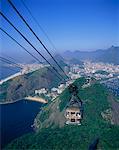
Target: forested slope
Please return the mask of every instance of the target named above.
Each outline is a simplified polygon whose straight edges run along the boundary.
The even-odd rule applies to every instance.
[[[39,128],[36,133],[29,134],[15,140],[6,147],[5,149],[34,149],[49,150],[53,149],[58,150],[87,150],[89,146],[95,139],[99,139],[98,148],[101,149],[115,150],[119,148],[119,134],[118,136],[119,130],[119,126],[118,126],[113,122],[111,105],[108,100],[110,93],[101,85],[97,82],[96,82],[89,87],[85,88],[81,88],[85,81],[85,78],[79,78],[75,83],[79,88],[79,93],[78,93],[83,102],[84,108],[84,117],[82,121],[82,125],[81,126],[65,125],[63,121],[62,123],[63,117],[63,112],[67,103],[68,102],[70,98],[70,94],[67,89],[66,89],[56,101],[45,106],[42,112],[37,116],[37,120],[39,121]],[[54,115],[54,120],[50,117]],[[59,112],[60,117],[59,119],[58,114]],[[58,107],[54,107],[55,104]],[[109,111],[106,110],[111,110]],[[101,114],[106,114],[104,115]]]

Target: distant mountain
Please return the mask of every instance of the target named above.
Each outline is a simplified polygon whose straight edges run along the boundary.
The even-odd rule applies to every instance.
[[[59,54],[56,54],[54,57],[55,59],[62,68],[66,66],[67,66],[66,60]],[[57,65],[52,58],[48,60],[50,61],[49,62],[54,66],[59,69]]]
[[[69,51],[64,52],[63,55],[64,58],[73,59],[73,58],[79,60],[94,60],[94,59],[98,54],[100,56],[103,52],[100,50],[90,52],[88,51],[81,51],[77,50],[73,52]]]
[[[110,63],[119,64],[119,47],[117,47],[113,46],[105,50],[100,50],[102,49],[98,50],[89,52],[90,51],[81,51],[77,50],[73,52],[69,51],[64,52],[62,55],[65,59],[69,58],[70,59],[85,60],[89,60],[97,62],[101,62]]]
[[[83,62],[78,59],[72,58],[68,60],[67,59],[67,63],[71,65],[72,64],[76,64],[83,65]]]
[[[99,61],[106,62],[110,63],[119,64],[119,47],[115,47],[113,46],[108,49],[104,51],[103,55],[102,55],[99,57],[97,57],[98,62]]]

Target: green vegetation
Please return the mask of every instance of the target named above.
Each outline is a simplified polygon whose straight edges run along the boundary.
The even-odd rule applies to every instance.
[[[67,88],[60,96],[61,101],[62,100],[59,105],[60,109],[61,112],[67,104],[67,103],[70,99],[71,98],[71,94],[69,92]]]
[[[75,128],[72,126],[66,126],[68,127],[61,128],[57,128],[53,129],[51,128],[41,129],[43,130],[39,133],[33,134],[29,134],[18,139],[13,141],[12,143],[5,148],[5,150],[9,150],[10,149],[15,150],[19,148],[22,149],[31,149],[37,150],[35,149],[42,150],[49,150],[53,149],[58,150],[79,150],[79,149],[83,150],[87,150],[87,147],[88,149],[90,143],[94,140],[95,137],[99,137],[100,138],[99,147],[103,149],[114,150],[118,149],[119,145],[118,140],[119,140],[118,136],[119,128],[115,127],[113,127],[113,129],[106,130],[106,132],[102,134],[100,134],[100,137],[97,135],[93,133],[93,139],[92,137],[92,133],[90,132],[95,132],[95,130],[93,131],[87,130],[83,130],[83,128],[81,127],[75,126]],[[115,133],[117,134],[114,134]]]
[[[119,131],[119,126],[113,126],[115,125],[108,127],[110,128],[105,129],[102,135],[101,136],[102,140],[100,142],[101,147],[102,146],[102,144],[105,149],[115,150],[119,149],[119,133],[118,135]]]
[[[48,109],[42,109],[46,111],[42,111],[39,119],[40,119],[41,122],[46,121],[44,120],[48,119],[50,112],[50,110]]]
[[[61,101],[59,105],[60,109],[61,112],[65,107],[69,101],[71,97],[71,94],[70,94],[68,89],[66,89],[60,96],[59,98]],[[86,81],[85,78],[80,78],[78,79],[73,83],[77,85],[80,90],[81,87],[85,82]]]
[[[109,75],[109,73],[103,70],[99,70],[94,73],[96,74],[100,74],[105,75]]]
[[[81,87],[85,81],[85,78],[81,78],[77,80],[74,84],[76,84],[79,88],[79,93],[78,93],[83,102],[84,108],[84,115],[81,126],[65,125],[62,127],[58,127],[56,123],[55,127],[54,128],[55,121],[50,127],[44,128],[43,127],[35,133],[34,134],[32,133],[24,136],[15,140],[6,147],[5,150],[9,150],[10,149],[14,150],[19,149],[50,150],[82,150],[87,150],[91,142],[95,140],[95,138],[99,138],[98,148],[101,149],[115,150],[119,148],[119,126],[113,125],[108,121],[104,120],[101,115],[101,113],[110,108],[110,105],[108,101],[109,93],[103,86],[98,83],[96,83],[84,89]],[[38,118],[36,119],[40,119],[41,123],[46,122],[47,118],[53,115],[52,111],[48,110],[52,110],[56,113],[57,111],[57,106],[55,111],[54,109],[55,108],[50,105],[46,105],[42,112],[40,116],[42,118]],[[70,97],[70,95],[67,89],[61,94],[60,98],[59,109],[61,114],[62,113]]]
[[[6,89],[9,87],[10,83],[12,80],[8,80],[10,81],[7,81],[1,85],[0,86],[0,102],[4,102],[5,98],[6,100],[7,94]]]
[[[5,98],[6,100],[6,95],[8,95],[4,92],[2,93],[0,93],[0,102],[4,101]]]
[[[34,91],[35,89],[39,89],[43,87],[46,88],[51,88],[58,85],[60,81],[59,80],[53,73],[46,68],[41,68],[41,69],[34,71],[34,72],[23,75],[16,77],[11,80],[8,81],[1,85],[0,86],[0,101],[3,102],[16,101],[14,100],[22,99],[27,96],[32,95],[30,96],[34,95]]]
[[[0,88],[4,88],[4,89],[8,88],[9,85],[12,80],[11,80],[4,82],[1,86],[0,84]]]

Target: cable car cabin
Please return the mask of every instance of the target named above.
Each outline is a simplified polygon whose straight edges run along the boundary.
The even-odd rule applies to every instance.
[[[77,98],[79,97],[73,96],[72,97],[69,103],[69,104],[66,109],[65,112],[66,124],[68,124],[81,125],[82,113],[82,102],[80,101],[81,100]]]
[[[66,109],[65,116],[66,120],[66,124],[76,124],[80,125],[81,123],[81,117],[82,119],[81,114],[81,112],[79,108],[80,107],[69,107]]]

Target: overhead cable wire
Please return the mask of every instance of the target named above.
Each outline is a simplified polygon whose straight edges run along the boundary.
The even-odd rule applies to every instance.
[[[23,67],[22,67],[18,64],[17,63],[10,60],[1,56],[0,55],[0,59],[7,63],[13,64],[17,67],[21,69],[23,69]]]
[[[9,3],[19,16],[30,30],[34,35],[43,47],[46,51],[51,57],[60,69],[65,75],[68,79],[69,79],[69,78],[66,74],[62,68],[52,55],[49,51],[48,49],[40,39],[29,25],[24,18],[16,8],[12,2],[10,1],[12,0],[8,0]]]
[[[4,57],[12,60],[18,62],[19,61],[20,63],[20,60],[18,60],[12,57],[5,54],[4,53]],[[1,26],[0,29],[1,31]]]
[[[50,38],[43,28],[34,16],[31,11],[25,3],[24,0],[21,0],[22,3],[31,16],[32,18],[39,28],[44,34],[48,40],[50,44],[51,44],[54,50],[56,50],[56,48],[54,44],[51,40]]]
[[[14,28],[24,39],[27,43],[29,43],[30,46],[43,58],[52,68],[60,77],[61,79],[65,80],[65,78],[63,79],[62,75],[58,72],[56,68],[53,66],[52,65],[42,54],[38,51],[28,39],[17,29],[5,15],[0,11],[0,15]]]
[[[17,41],[9,34],[3,29],[0,27],[0,30],[3,32],[10,38],[15,42],[21,47],[34,58],[40,63],[43,64],[43,62],[40,62],[38,58],[36,57],[31,53],[24,47]],[[47,69],[53,73],[55,73],[48,67],[46,67]],[[58,75],[57,77],[60,79]],[[11,57],[10,56],[10,58],[11,58]],[[13,59],[13,58],[12,57],[12,59]],[[57,75],[57,74],[56,73],[56,75]]]
[[[38,58],[36,57],[31,53],[23,46],[17,41],[9,34],[3,29],[0,27],[0,30],[3,32],[16,43],[22,48],[30,55],[40,63],[43,63],[41,62],[40,62]]]
[[[4,66],[4,68],[10,70],[15,71],[15,69],[13,69],[7,66]],[[6,61],[1,59],[0,61],[4,62],[8,64],[10,64],[10,63]],[[2,67],[1,70],[2,72]],[[18,66],[18,68],[19,68],[19,67]]]

